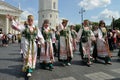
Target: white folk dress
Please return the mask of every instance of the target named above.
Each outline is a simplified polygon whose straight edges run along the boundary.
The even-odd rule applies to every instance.
[[[43,44],[44,44],[44,39],[39,29],[35,27],[35,25],[30,26],[28,25],[26,30],[26,27],[23,25],[21,25],[16,22],[13,20],[12,23],[12,28],[21,32],[27,31],[26,32],[28,33],[23,33],[28,36],[24,36],[23,44],[24,62],[23,67],[23,71],[25,71],[29,68],[34,69],[36,65],[37,52],[37,48],[36,41],[35,43],[36,38],[40,38],[40,43]],[[35,35],[32,35],[33,34]],[[34,39],[31,39],[32,38]]]
[[[41,31],[44,33],[42,33],[45,41],[44,44],[44,46],[41,46],[40,59],[40,63],[44,63],[42,62],[49,63],[53,63],[54,61],[53,49],[51,37],[51,31],[49,27],[45,28]]]
[[[89,58],[90,60],[93,49],[91,43],[92,40],[95,40],[95,38],[94,34],[90,28],[88,27],[84,27],[84,31],[87,32],[87,36],[88,40],[87,42],[82,42],[81,36],[82,38],[83,29],[80,29],[78,33],[78,40],[80,40],[81,44],[82,48],[81,46],[82,49],[79,50],[82,50],[83,56],[83,58]]]
[[[59,49],[58,53],[59,51],[59,57],[58,55],[59,60],[65,60],[69,57],[73,58],[73,53],[72,42],[72,38],[70,30],[65,27],[64,28],[62,24],[60,24],[59,26],[59,30],[60,36],[59,42],[58,46],[59,44],[58,51]]]
[[[108,49],[108,45],[107,38],[105,41],[105,39],[107,36],[106,28],[100,28],[102,29],[98,29],[98,37],[96,41],[97,41],[97,55],[100,57],[110,56],[109,57],[111,56],[108,54],[110,54]]]

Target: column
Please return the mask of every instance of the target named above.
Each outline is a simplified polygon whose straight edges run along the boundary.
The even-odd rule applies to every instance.
[[[5,33],[8,34],[9,25],[9,21],[7,17],[6,16],[6,20],[5,29]]]
[[[16,16],[16,21],[20,22],[20,20],[19,16]],[[14,34],[17,34],[20,33],[16,30],[14,30]]]

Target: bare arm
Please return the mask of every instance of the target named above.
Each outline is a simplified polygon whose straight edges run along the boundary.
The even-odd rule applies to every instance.
[[[83,29],[80,29],[78,32],[77,36],[77,40],[80,40],[82,33]]]

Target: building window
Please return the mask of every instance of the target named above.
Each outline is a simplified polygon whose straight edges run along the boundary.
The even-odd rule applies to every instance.
[[[44,15],[41,16],[44,18]]]
[[[0,32],[2,32],[2,28],[0,28]]]
[[[53,9],[56,9],[56,3],[54,1],[53,5]]]
[[[52,18],[52,14],[50,14],[50,18]]]

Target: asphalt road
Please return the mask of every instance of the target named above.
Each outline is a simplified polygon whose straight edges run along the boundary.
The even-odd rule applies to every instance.
[[[111,53],[113,54],[112,61],[112,65],[106,65],[100,62],[96,63],[92,63],[94,64],[90,66],[92,67],[89,67],[83,64],[80,57],[79,53],[77,50],[74,54],[74,57],[72,61],[72,65],[70,66],[63,67],[60,62],[57,61],[57,57],[56,59],[56,63],[55,61],[54,66],[55,69],[52,71],[40,69],[39,62],[39,60],[37,60],[37,65],[35,70],[32,74],[32,77],[29,78],[29,80],[120,80],[120,58],[117,57],[117,54],[118,50],[115,50]],[[25,76],[25,75],[21,70],[22,66],[22,62],[21,55],[18,53],[20,52],[19,48],[19,44],[15,43],[13,44],[9,44],[9,46],[7,47],[0,47],[0,80],[28,80]]]

